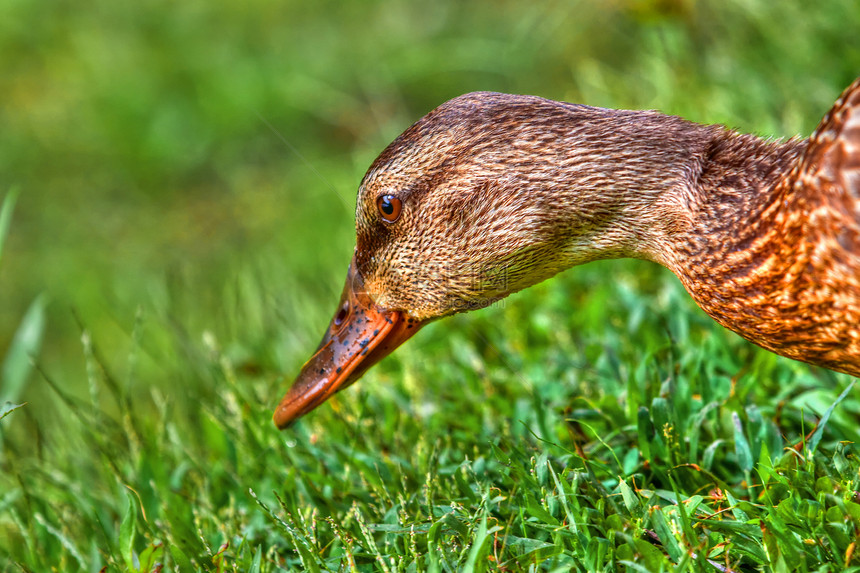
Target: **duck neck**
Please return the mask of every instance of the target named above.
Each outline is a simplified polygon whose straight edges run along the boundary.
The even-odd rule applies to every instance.
[[[706,299],[694,292],[696,283],[711,284],[715,269],[723,265],[736,266],[731,253],[743,251],[752,257],[752,265],[767,253],[758,239],[770,237],[767,223],[780,208],[778,181],[789,173],[806,147],[806,141],[770,142],[751,135],[740,134],[717,125],[702,125],[659,113],[589,108],[585,111],[594,115],[582,132],[563,142],[575,159],[564,166],[564,178],[570,183],[561,202],[565,217],[574,222],[565,232],[567,267],[596,259],[631,257],[655,261],[676,273],[697,301]]]
[[[686,195],[690,200],[686,229],[671,236],[658,261],[675,273],[699,306],[720,323],[749,339],[759,338],[757,334],[765,326],[761,316],[773,315],[772,296],[763,294],[766,290],[779,296],[776,284],[786,276],[792,256],[777,256],[785,245],[785,235],[792,231],[784,225],[786,211],[791,210],[790,198],[779,182],[787,178],[806,147],[806,141],[770,142],[754,137],[721,130],[707,143],[702,154],[692,159]]]
[[[603,117],[591,122],[588,137],[595,133],[602,139],[599,145],[586,139],[573,142],[580,162],[570,167],[570,217],[577,222],[567,235],[566,267],[597,259],[631,257],[655,261],[675,273],[699,306],[720,323],[750,340],[760,339],[761,330],[769,328],[762,316],[778,316],[773,300],[790,287],[773,288],[796,258],[775,255],[785,244],[784,233],[800,234],[800,229],[788,229],[784,223],[792,198],[779,182],[787,177],[806,147],[807,141],[774,142],[736,133],[719,126],[705,126],[651,112],[617,112],[605,118],[613,128],[600,128]]]
[[[743,274],[765,264],[768,255],[766,241],[774,238],[767,223],[779,205],[777,181],[789,172],[806,146],[806,141],[770,142],[713,125],[702,125],[656,112],[617,110],[565,105],[565,115],[551,117],[539,130],[552,136],[551,142],[533,137],[510,142],[502,168],[516,175],[493,196],[498,204],[492,212],[497,215],[526,196],[540,208],[540,216],[531,222],[511,223],[521,227],[508,251],[514,251],[523,243],[527,248],[503,260],[529,272],[511,274],[510,292],[532,285],[566,268],[600,259],[637,258],[655,261],[674,272],[700,306],[735,331],[720,316],[719,307],[728,293],[737,293],[746,283]],[[746,271],[737,268],[738,259],[744,258]],[[538,130],[526,123],[525,134]],[[506,242],[493,240],[494,249]]]

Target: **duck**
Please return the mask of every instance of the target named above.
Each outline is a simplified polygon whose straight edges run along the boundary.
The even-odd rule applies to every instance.
[[[356,206],[356,245],[336,311],[320,343],[275,410],[273,422],[281,430],[360,378],[367,370],[433,320],[481,308],[575,266],[599,259],[638,258],[660,264],[675,274],[695,302],[717,322],[755,344],[782,356],[860,377],[860,77],[845,90],[808,139],[776,140],[740,133],[719,125],[703,125],[661,112],[607,109],[528,96],[486,92],[467,93],[440,105],[404,131],[372,163],[359,185]]]

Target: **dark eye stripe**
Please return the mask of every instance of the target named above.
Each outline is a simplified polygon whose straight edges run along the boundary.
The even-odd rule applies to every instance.
[[[402,203],[400,199],[393,195],[388,194],[378,197],[377,202],[377,208],[383,220],[389,223],[395,222],[400,216],[402,209]]]

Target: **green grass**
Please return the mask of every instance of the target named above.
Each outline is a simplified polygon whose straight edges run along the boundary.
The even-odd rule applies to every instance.
[[[672,275],[643,261],[610,261],[579,268],[484,310],[432,324],[353,386],[284,432],[275,431],[270,413],[331,317],[353,244],[352,196],[363,171],[387,141],[437,103],[466,91],[491,88],[608,106],[654,108],[767,135],[807,134],[860,68],[860,7],[846,0],[812,11],[805,4],[750,1],[720,4],[629,2],[599,8],[585,3],[411,4],[393,1],[304,4],[155,2],[134,7],[103,1],[75,7],[39,2],[11,2],[0,22],[0,54],[7,63],[0,171],[20,191],[0,197],[0,569],[14,571],[661,571],[860,571],[855,549],[860,523],[860,400],[848,377],[776,357],[727,333],[697,309]]]
[[[41,426],[38,434],[6,444],[3,505],[8,557],[32,571],[88,569],[152,570],[151,558],[175,570],[319,570],[362,569],[434,571],[539,568],[543,570],[714,570],[705,560],[733,570],[840,570],[850,557],[860,516],[858,462],[850,442],[856,441],[859,402],[851,396],[838,403],[816,443],[792,449],[835,400],[845,378],[772,357],[717,329],[691,307],[672,279],[646,265],[605,263],[588,267],[498,307],[434,326],[361,382],[287,432],[278,434],[268,421],[274,393],[287,386],[253,360],[255,335],[254,315],[271,296],[267,279],[225,294],[224,308],[234,308],[235,343],[222,342],[209,333],[197,338],[169,325],[169,309],[142,313],[130,330],[131,348],[126,363],[110,368],[86,336],[84,348],[91,397],[74,399],[47,373],[57,395],[53,415],[64,423]],[[155,358],[179,391],[152,388],[149,400],[138,401],[135,362]],[[172,358],[146,345],[150,331],[172,331]],[[656,286],[647,298],[634,290],[643,275]],[[609,274],[616,280],[601,290],[586,288]],[[276,306],[288,315],[299,311],[282,300]],[[4,425],[22,419],[18,410],[3,420]]]

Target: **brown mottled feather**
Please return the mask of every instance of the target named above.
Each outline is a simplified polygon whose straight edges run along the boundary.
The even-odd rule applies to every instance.
[[[715,126],[704,126],[654,112],[611,110],[555,102],[535,97],[488,93],[465,94],[438,107],[397,138],[374,163],[363,180],[358,196],[356,264],[374,301],[386,308],[400,310],[417,319],[429,319],[480,307],[578,264],[601,258],[634,257],[656,261],[674,272],[700,306],[717,321],[755,343],[782,355],[860,376],[860,80],[848,88],[808,141],[770,142]],[[376,197],[394,193],[404,202],[401,217],[394,225],[381,221],[376,210]]]

